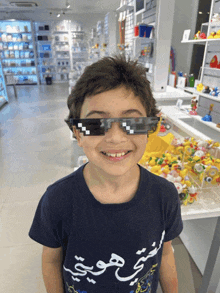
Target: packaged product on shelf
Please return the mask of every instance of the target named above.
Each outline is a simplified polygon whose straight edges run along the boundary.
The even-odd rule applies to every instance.
[[[29,26],[24,26],[24,30],[25,32],[29,32],[28,27]]]
[[[15,50],[19,50],[19,45],[18,44],[14,44],[13,50],[14,49]]]
[[[5,54],[5,58],[9,58],[10,56],[10,52],[9,51],[5,51],[4,56]]]
[[[32,58],[34,58],[34,52],[32,51],[30,51],[29,57]]]
[[[3,33],[2,36],[2,40],[3,42],[7,42],[7,34]]]
[[[25,58],[29,58],[30,56],[30,52],[28,51],[26,52],[25,52],[24,56]]]
[[[19,42],[23,41],[22,40],[22,34],[19,34],[17,40]]]
[[[20,51],[20,58],[24,58],[24,51]]]
[[[24,47],[25,51],[27,49],[29,49],[29,44],[28,43],[24,43],[23,49]]]
[[[15,51],[15,58],[20,58],[20,56],[19,51]]]
[[[9,51],[10,57],[8,58],[15,58],[15,52],[13,51]]]
[[[19,43],[21,44],[18,44],[19,50],[23,50],[23,43]]]
[[[26,34],[22,34],[22,41],[27,41],[28,39],[27,35]]]
[[[13,42],[17,42],[17,38],[16,35],[13,35],[12,40]]]
[[[14,48],[13,43],[9,43],[8,46],[8,50],[13,50]]]
[[[12,41],[12,36],[13,35],[9,34],[7,36],[7,41]]]

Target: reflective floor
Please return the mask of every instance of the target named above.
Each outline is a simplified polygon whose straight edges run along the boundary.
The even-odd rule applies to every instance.
[[[47,86],[17,86],[17,98],[14,97],[13,87],[9,87],[9,95],[10,103],[0,110],[0,196],[0,293],[45,293],[41,272],[41,256],[42,246],[29,238],[28,234],[38,202],[48,185],[72,172],[77,163],[78,156],[83,155],[83,151],[78,147],[76,141],[70,140],[70,132],[64,120],[68,114],[66,103],[68,95],[68,84]],[[179,293],[196,293],[201,283],[201,275],[178,236],[173,242],[179,283]],[[162,292],[159,287],[158,293]]]

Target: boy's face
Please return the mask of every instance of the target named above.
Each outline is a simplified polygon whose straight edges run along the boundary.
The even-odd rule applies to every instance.
[[[104,136],[85,136],[77,130],[73,130],[78,140],[78,145],[83,148],[86,156],[88,157],[90,166],[92,165],[101,172],[110,175],[119,176],[124,174],[137,165],[137,164],[143,155],[147,142],[147,134],[135,135],[129,135],[120,128],[118,122],[113,122],[111,128],[106,132]],[[126,118],[137,117],[147,117],[146,111],[139,98],[134,96],[133,92],[128,90],[124,86],[116,89],[101,93],[85,100],[82,107],[80,117],[81,119],[90,118],[117,118],[122,117]],[[114,157],[116,153],[125,153],[125,155]],[[100,111],[98,113],[93,111]],[[108,154],[114,154],[111,156]]]

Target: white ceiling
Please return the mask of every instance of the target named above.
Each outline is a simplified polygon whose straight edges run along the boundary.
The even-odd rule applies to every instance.
[[[120,5],[120,0],[19,0],[0,0],[0,19],[8,19],[12,18],[21,19],[30,19],[36,21],[54,20],[58,20],[56,14],[61,11],[61,16],[59,20],[65,19],[69,19],[74,20],[83,24],[88,28],[92,26],[95,26],[98,20],[103,20],[106,13],[110,11],[115,11]],[[36,3],[38,7],[32,7],[22,8],[11,5],[12,2],[29,2]],[[70,3],[70,7],[68,10],[66,7],[66,3]]]

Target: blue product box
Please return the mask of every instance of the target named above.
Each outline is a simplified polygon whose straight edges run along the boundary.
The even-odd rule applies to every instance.
[[[51,46],[49,45],[42,45],[43,50],[47,51],[51,51]]]

